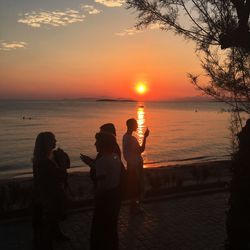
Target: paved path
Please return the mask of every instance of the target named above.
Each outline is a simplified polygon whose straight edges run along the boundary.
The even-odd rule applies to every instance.
[[[128,207],[124,206],[121,210],[119,224],[120,246],[120,250],[148,250],[209,250],[223,249],[225,237],[225,214],[227,207],[228,193],[217,193],[215,194],[209,194],[201,196],[195,196],[177,199],[166,199],[144,204],[145,213],[142,215],[130,217],[128,213]],[[89,249],[89,235],[92,215],[92,211],[85,211],[76,213],[69,216],[68,220],[63,223],[62,230],[71,237],[71,242],[61,243],[55,243],[56,250],[85,250]],[[16,222],[0,224],[0,250],[27,250],[31,249],[31,238],[32,236],[30,223],[27,220],[22,222]]]

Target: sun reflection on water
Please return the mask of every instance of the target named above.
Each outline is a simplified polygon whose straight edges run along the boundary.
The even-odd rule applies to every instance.
[[[145,126],[145,115],[144,106],[145,105],[141,104],[137,107],[137,124],[138,122],[137,134],[138,140],[140,144],[141,145],[143,141],[144,130]]]

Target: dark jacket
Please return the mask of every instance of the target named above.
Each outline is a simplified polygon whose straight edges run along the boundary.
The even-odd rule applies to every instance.
[[[64,194],[64,192],[65,170],[59,167],[52,161],[48,159],[42,159],[37,163],[33,165],[33,169],[34,181],[35,192],[37,196],[43,204],[47,204],[49,202],[55,202],[63,198]]]

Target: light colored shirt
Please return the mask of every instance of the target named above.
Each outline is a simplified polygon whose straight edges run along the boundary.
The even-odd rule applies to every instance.
[[[98,180],[97,183],[97,191],[98,193],[112,189],[118,187],[120,183],[121,169],[121,163],[120,158],[117,153],[116,155],[115,153],[110,155],[105,155],[96,160],[95,164],[96,170],[96,176]]]
[[[127,133],[123,135],[123,155],[128,164],[133,165],[139,165],[143,164],[143,160],[141,154],[141,148],[138,141],[137,140],[134,136]]]

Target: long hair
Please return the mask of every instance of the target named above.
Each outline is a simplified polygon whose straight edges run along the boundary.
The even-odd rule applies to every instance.
[[[53,133],[51,132],[43,132],[39,133],[36,139],[35,144],[32,161],[35,166],[39,161],[47,158],[50,151],[51,150],[53,149],[53,142],[55,141],[55,137]]]

